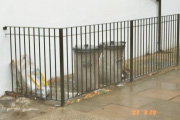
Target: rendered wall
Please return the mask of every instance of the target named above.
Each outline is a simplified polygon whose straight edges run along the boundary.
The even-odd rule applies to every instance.
[[[65,27],[79,25],[93,24],[98,23],[102,23],[127,20],[143,18],[158,16],[158,3],[154,0],[0,0],[0,59],[0,96],[3,95],[5,90],[11,90],[11,77],[9,64],[10,62],[9,36],[4,36],[7,31],[3,31],[2,26],[24,26],[47,27]],[[162,0],[162,15],[179,14],[180,12],[180,0]]]

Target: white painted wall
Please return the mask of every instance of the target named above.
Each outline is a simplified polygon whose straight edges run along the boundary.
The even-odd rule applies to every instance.
[[[8,31],[3,31],[2,28],[4,26],[27,26],[50,27],[66,27],[70,26],[91,24],[98,23],[103,23],[117,21],[135,19],[153,17],[158,15],[158,3],[154,0],[0,0],[0,49],[1,47],[0,54],[0,96],[3,95],[5,90],[11,90],[11,79],[9,63],[10,61],[9,41],[9,37],[4,34]],[[176,14],[180,14],[180,0],[162,0],[162,15]]]

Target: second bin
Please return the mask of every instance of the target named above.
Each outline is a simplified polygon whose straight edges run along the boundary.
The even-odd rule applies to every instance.
[[[100,72],[100,83],[103,85],[109,85],[121,81],[122,77],[122,62],[124,57],[125,43],[126,42],[117,42],[111,41],[106,43],[105,43],[101,45],[100,46],[101,51],[102,49],[102,53],[99,60],[100,64],[99,66]]]

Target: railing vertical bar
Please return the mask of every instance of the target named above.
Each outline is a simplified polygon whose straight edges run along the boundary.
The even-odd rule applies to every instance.
[[[88,86],[87,81],[88,83],[87,79],[88,81],[87,76],[87,52],[84,54],[86,54],[85,58],[86,56],[86,91],[87,93],[87,88]],[[86,29],[87,27],[85,25],[85,45],[87,45],[87,30]],[[76,44],[77,44],[77,43],[76,42]],[[78,65],[77,64],[77,66],[78,66]]]
[[[133,21],[130,21],[130,82],[134,81],[133,80]]]
[[[15,66],[16,70],[15,68],[16,72],[16,89],[18,95],[18,83],[17,70],[17,47],[16,43],[17,45],[16,36],[16,28],[14,26],[14,34],[15,48]]]
[[[164,49],[165,55],[164,57],[165,61],[165,66],[164,64],[165,68],[167,64],[166,56],[167,58],[167,30],[166,17],[164,17],[164,22],[165,26],[164,30],[165,29],[164,31],[165,35],[164,34],[165,47],[165,51]]]
[[[115,49],[114,51],[114,55],[113,53],[114,60],[113,67],[114,65],[113,69],[114,68],[113,72],[114,70],[114,85],[116,83],[115,80]],[[113,40],[115,43],[115,23],[113,23]]]
[[[158,63],[157,61],[158,65],[157,67],[159,71],[160,67],[160,57],[161,51],[159,45],[160,47],[159,43],[160,45],[160,34],[162,33],[158,32],[157,35],[158,33],[158,39],[157,37],[158,42],[157,55],[157,59]],[[158,26],[160,23],[159,22],[159,18],[157,18],[158,20]],[[159,25],[158,27],[158,31],[160,29]]]
[[[110,58],[109,56],[110,62],[110,84],[112,83],[111,76],[111,72],[112,74],[111,69],[111,54],[112,56],[111,51],[111,33],[112,35],[111,30],[111,22],[110,25]],[[107,45],[106,48],[107,50]]]
[[[162,40],[164,43],[164,50],[163,50],[164,52],[166,48],[165,45],[166,47],[165,36],[165,26],[166,28],[165,23],[165,17],[162,18],[164,18],[163,21],[164,19],[163,25],[164,23],[164,29],[163,27],[164,31],[163,40]],[[165,54],[163,54],[163,69],[165,66]]]
[[[83,74],[81,74],[81,93],[83,93]],[[81,54],[82,52],[82,27],[80,27],[80,32],[81,36],[80,34],[81,38]],[[82,65],[83,67],[82,58],[82,53],[81,55],[81,73],[83,73],[83,72]]]
[[[94,27],[94,90],[97,89],[96,86],[96,80],[97,82],[96,75],[96,65],[95,64],[96,60],[95,47],[95,43],[96,39],[95,36],[96,38],[95,33],[96,33],[95,28],[95,24]],[[99,57],[98,56],[98,58],[99,58]]]
[[[170,66],[170,34],[171,30],[170,32],[171,27],[169,22],[168,22],[169,27],[168,32],[168,66]],[[169,20],[170,21],[170,17],[169,15]]]
[[[180,15],[177,15],[177,65],[179,65],[179,19],[180,21],[179,17]]]
[[[122,53],[123,54],[123,58],[122,58],[122,66],[121,66],[121,70],[123,70],[124,73],[123,74],[125,75],[125,48],[124,48],[124,53]],[[120,23],[120,36],[121,36],[120,39],[121,42],[124,41],[125,42],[123,39],[123,32],[122,32],[124,30],[122,28],[123,25],[122,25],[122,22]],[[121,81],[122,81],[122,73],[120,77],[121,77]],[[124,80],[125,80],[125,76],[124,76]],[[124,62],[123,61],[124,61]],[[123,64],[124,64],[124,65]],[[124,66],[124,67],[123,67]]]
[[[31,42],[30,37],[30,28],[28,26],[28,33],[29,47],[29,60],[30,64],[29,62],[30,67],[29,71],[30,71],[29,75],[30,73],[30,93],[32,96],[32,82],[31,78],[32,80],[31,71],[31,44],[30,40]]]
[[[103,67],[104,63],[104,58],[103,60],[104,55],[103,46],[102,46],[102,83],[104,88],[104,65]],[[101,27],[102,27],[102,44],[103,45],[103,41],[104,43],[103,38],[103,23]]]
[[[50,35],[51,33],[49,32],[51,32],[49,28],[48,31],[49,37],[48,35],[49,39],[49,66],[50,64],[49,68],[50,66],[50,71],[49,70],[50,74],[50,86],[51,98],[52,100],[52,94],[53,96],[52,91],[52,75],[51,71],[52,72],[51,68],[52,70],[51,63],[51,40]]]
[[[175,50],[178,50],[178,40],[179,36],[178,38],[178,32],[177,34],[178,30],[178,20],[180,19],[179,16],[180,15],[176,15],[175,28],[175,37],[176,45],[177,49]],[[177,60],[180,58],[177,58],[178,57],[180,56],[176,56],[176,60],[176,62],[177,66],[179,61],[177,63]],[[175,52],[177,53],[179,52]],[[176,54],[176,55],[177,55],[178,54]]]
[[[162,16],[162,20],[161,25],[162,23],[161,28],[162,29],[161,32],[162,32],[161,35],[161,70],[163,68],[164,62],[164,58],[163,60],[164,56],[163,58],[164,54],[164,50],[163,52],[164,48],[164,40],[163,35],[164,37],[163,29],[164,31],[164,24],[163,26],[164,20]]]
[[[99,59],[98,61],[98,90],[100,87],[100,78],[99,65]],[[99,50],[100,52],[99,45],[99,23],[98,26],[98,58],[100,55]],[[102,45],[102,47],[103,47],[103,46]]]
[[[42,97],[41,83],[42,78],[41,77],[41,47],[40,34],[40,28],[38,28],[39,42],[39,62],[40,74],[39,72],[40,76],[40,96]]]
[[[143,20],[143,76],[145,72],[145,65],[144,67],[145,61],[144,60],[145,58],[144,57],[145,51],[144,50],[145,38],[145,20]]]
[[[170,17],[170,27],[171,25],[170,32],[170,65],[172,65],[172,14]]]
[[[178,37],[177,33],[178,29],[177,31],[178,25],[178,16],[180,15],[175,15],[175,34],[174,32],[175,38],[175,50],[178,50]],[[179,55],[178,57],[178,51],[176,51],[176,53],[175,58],[176,56],[175,61],[177,66],[179,61],[178,59]],[[177,47],[177,48],[176,49],[176,47]]]
[[[167,15],[167,66],[169,66],[169,23],[168,20],[169,22],[169,17]]]
[[[24,48],[25,62],[25,74],[26,88],[26,96],[27,94],[27,68],[26,63],[27,65],[26,60],[26,41],[25,32],[25,28],[23,28],[24,38]]]
[[[37,91],[36,82],[36,49],[35,36],[35,28],[33,28],[33,34],[34,48],[34,64],[35,78],[35,97],[37,95]]]
[[[173,14],[173,22],[172,20],[173,24],[173,30],[172,35],[173,33],[173,39],[172,37],[173,41],[172,45],[173,55],[173,59],[172,57],[173,61],[173,65],[175,62],[175,53],[174,55],[175,49],[175,45],[174,32],[174,19],[175,21],[174,16]]]
[[[47,76],[46,71],[46,40],[45,33],[45,29],[43,29],[43,33],[44,45],[44,68],[45,82],[45,90],[46,100],[47,98],[47,94],[46,81],[47,78],[45,77]],[[50,84],[52,84],[51,78],[50,80]],[[52,93],[51,95],[51,100],[52,98]],[[40,75],[41,77],[41,72]],[[40,85],[41,87],[41,82]]]
[[[146,75],[148,72],[148,59],[147,61],[148,57],[148,53],[147,55],[148,51],[148,47],[147,45],[148,39],[148,21],[147,23],[148,19],[146,19]]]
[[[168,17],[166,17],[166,68],[168,65]]]
[[[175,24],[176,26],[176,16],[174,14],[174,18],[172,19],[174,19],[173,24],[174,27],[173,32],[174,46],[174,53],[176,53],[176,35],[175,37],[176,33],[175,35],[176,30],[175,30],[176,28]],[[176,62],[176,54],[174,54],[174,65]]]
[[[139,50],[140,50],[139,46],[140,42],[139,43],[140,39],[139,41],[140,38],[139,33],[140,35],[139,29],[140,31],[140,20],[138,20],[138,30],[136,31],[138,31],[137,35],[138,33],[137,40],[137,62],[134,64],[137,64],[137,70],[136,68],[137,74],[137,78],[139,75],[139,62],[141,58],[140,59]]]
[[[55,59],[54,57],[55,61],[55,85],[56,97],[56,101],[57,99],[57,66],[56,53],[56,36],[55,38],[56,34],[56,29],[54,29],[54,55]]]
[[[137,34],[136,36],[137,32],[136,28],[137,24],[136,23],[137,21],[135,19],[134,23],[135,21],[135,25],[134,30],[135,28],[134,33],[134,41],[133,42],[134,44],[133,49],[134,47],[133,53],[134,51],[133,56],[134,54],[133,58],[134,56],[134,61],[133,62],[135,63],[133,67],[133,72],[135,73],[133,73],[136,78],[136,58],[137,60],[136,54],[137,50],[136,52],[136,46],[137,42],[136,44],[137,38],[136,40]]]
[[[76,56],[76,61],[77,69],[76,67],[77,72],[77,76],[75,77],[77,77],[76,81],[77,83],[77,87],[76,85],[77,89],[77,96],[79,93],[79,85],[78,72],[79,74],[78,67],[78,56]],[[78,31],[76,26],[75,30],[76,28],[76,34],[75,32],[76,36],[75,34],[76,40],[76,51],[78,47],[78,41],[77,43],[78,39]],[[87,72],[87,59],[86,60],[86,74]],[[87,83],[87,79],[86,77],[86,81]],[[87,57],[87,55],[85,56]],[[87,74],[86,75],[87,77]]]
[[[164,62],[164,67],[166,67],[166,28],[167,30],[166,23],[166,17],[164,15],[164,40],[163,38],[164,42],[164,58],[163,56]]]
[[[161,49],[163,49],[161,48],[163,46],[161,45],[162,41],[161,40],[163,39],[161,38],[162,36],[161,36],[162,29],[161,29],[161,11],[162,11],[162,7],[161,7],[162,6],[162,2],[161,2],[162,0],[158,0],[159,3],[159,11],[158,12],[159,12],[158,22],[159,24],[158,24],[158,51],[161,52]],[[160,53],[159,53],[160,54]],[[160,56],[159,57],[160,57]],[[160,59],[160,58],[159,58]]]
[[[160,27],[161,31],[160,36],[160,46],[161,48],[159,52],[160,52],[160,69],[162,69],[162,54],[163,50],[162,52],[163,47],[162,36],[162,27],[164,26],[161,25],[161,29]],[[162,24],[162,20],[162,18],[160,22],[160,23],[158,24]]]
[[[174,23],[173,25],[174,21],[174,16],[172,14],[172,42],[171,46],[172,50],[172,66],[174,63]]]
[[[129,52],[130,48],[129,37],[129,31],[130,29],[128,28],[132,26],[129,26],[130,22],[129,20],[127,23],[127,59],[128,57],[127,64],[128,68],[126,69],[130,70],[131,69],[130,66],[130,57],[129,55],[130,53],[129,54],[130,50]],[[130,75],[129,78],[130,80]]]
[[[153,18],[154,23],[153,27],[154,25],[154,51],[153,58],[153,62],[155,62],[156,58],[155,52],[156,54],[156,48],[155,50],[156,46],[155,48],[156,43],[155,38],[156,40],[156,33],[155,29],[156,31],[155,24],[156,26],[155,22],[155,18]],[[155,68],[155,64],[153,64],[153,71],[157,70]]]
[[[118,59],[119,59],[118,56],[119,50],[117,50],[117,82],[120,82],[118,81],[119,79],[118,74],[119,74],[118,71],[118,64],[119,66],[118,62],[119,64]],[[118,28],[119,30],[118,25],[118,21],[117,24],[117,46],[119,46],[118,42],[119,44],[118,40],[119,42],[118,38],[119,40],[118,33]],[[120,57],[119,55],[120,59],[122,59],[121,56]],[[120,68],[121,70],[122,72],[122,67]],[[121,74],[120,74],[121,77],[123,75]]]
[[[106,47],[106,87],[108,84],[108,76],[107,78],[108,74],[107,76],[108,73],[107,66],[108,68],[107,63],[108,65],[107,60],[107,45]],[[107,29],[107,22],[106,25],[106,46],[107,44],[107,38],[108,40],[107,33],[108,35],[107,31],[108,27]],[[103,43],[102,46],[103,48]]]
[[[167,67],[167,64],[168,60],[167,62],[168,57],[167,59],[167,52],[168,54],[167,50],[168,46],[167,48],[167,28],[168,30],[167,21],[167,17],[165,17],[165,22],[164,23],[166,27],[165,32],[165,45],[166,43],[165,48],[165,54],[166,52],[165,57],[165,67]]]
[[[11,64],[11,74],[12,88],[12,93],[14,91],[13,88],[14,84],[13,83],[13,64],[15,64],[11,62],[13,62],[12,59],[12,34],[11,36],[12,32],[11,34],[12,31],[10,26],[10,50]]]
[[[142,74],[142,58],[141,60],[142,56],[142,49],[143,45],[142,47],[143,39],[144,41],[142,34],[143,36],[142,32],[143,28],[143,22],[144,21],[140,20],[140,26],[141,24],[140,31],[140,56],[139,54],[140,58],[140,71],[139,76],[143,75]],[[143,65],[143,67],[144,67],[144,66]]]
[[[65,105],[65,101],[64,86],[64,62],[63,47],[63,29],[59,29],[59,40],[60,46],[59,44],[60,50],[60,75],[61,89],[61,106],[63,107]]]
[[[21,30],[19,26],[19,50],[20,58],[19,56],[20,60],[20,74],[21,88],[21,94],[23,93],[23,89],[22,85],[23,87],[22,80],[22,66],[21,61],[22,63],[21,59],[22,61],[21,56],[21,38],[20,33],[21,35]]]
[[[158,25],[156,24],[156,65],[156,70],[158,70],[158,33],[157,30],[158,32],[157,28],[158,30]],[[156,19],[156,22],[157,24],[158,23],[158,19]]]
[[[148,19],[149,21],[149,26],[148,24],[149,29],[148,38],[148,73],[150,73],[150,59],[151,61],[150,56],[151,58],[150,53],[150,47],[151,47],[150,43],[151,39],[150,41],[151,36],[150,38],[151,30],[150,26],[151,22],[150,24],[150,18]]]
[[[148,48],[148,56],[147,54],[148,58],[148,74],[150,72],[149,68],[150,70],[150,18],[148,19],[149,21],[149,27],[148,25],[149,29],[148,40],[148,45],[149,43]]]
[[[125,50],[126,46],[124,49],[124,53],[121,54],[123,54],[122,61],[121,70],[121,74],[120,77],[122,82],[122,74],[126,75],[125,74],[125,70],[123,66],[124,66],[125,66],[125,54],[126,48]],[[119,38],[122,44],[123,40],[123,39],[122,35],[123,37],[122,29],[122,22],[120,22],[119,24],[119,28],[120,30],[119,31],[120,35],[119,33]],[[125,80],[125,75],[124,78]],[[125,44],[125,41],[124,42]],[[124,61],[124,62],[123,63],[123,61]],[[124,72],[124,73],[123,74],[123,72]],[[124,65],[123,65],[123,64],[124,64]]]
[[[153,60],[152,62],[153,56],[152,57],[153,54],[153,49],[152,51],[153,45],[153,19],[151,19],[151,73],[153,70],[152,66],[153,68]]]
[[[174,18],[174,14],[173,16],[173,22],[172,20],[173,28],[173,43],[172,47],[173,53],[173,64],[175,64],[175,53],[174,55],[175,51],[175,43],[174,30],[175,26],[174,28],[174,23],[175,19]]]
[[[71,45],[72,53],[71,51],[72,62],[71,60],[72,63],[72,97],[74,97],[74,78],[73,75],[74,77],[73,71],[74,67],[73,66],[74,66],[73,61],[73,28],[71,26]]]
[[[124,51],[124,72],[126,72],[126,58],[125,60],[126,57],[126,53],[125,55],[126,51],[126,48]],[[124,24],[124,42],[126,42],[127,44],[125,37],[125,21],[123,22]],[[123,27],[121,22],[121,27],[123,31]],[[124,75],[124,81],[126,79]],[[127,52],[128,52],[128,48],[126,47],[127,48]],[[128,59],[128,58],[127,57],[127,59]]]
[[[68,94],[67,92],[68,96],[68,100],[69,98],[69,64],[68,59],[69,61],[68,50],[68,28],[66,28],[66,45],[67,59],[67,90]]]
[[[168,28],[169,30],[168,26],[169,28],[168,23],[168,15],[166,18],[166,68],[168,65],[168,53],[169,55],[168,50]]]
[[[173,53],[174,53],[173,50],[174,39],[173,38],[173,27],[174,29],[173,24],[174,18],[173,20],[173,16],[172,14],[171,19],[172,31],[171,30],[172,34],[172,38],[171,36],[172,41],[171,46],[172,55],[170,56],[172,56],[171,61],[172,64],[170,65],[173,65],[173,56],[174,58]]]
[[[92,89],[92,78],[91,75],[92,77],[91,71],[92,73],[91,66],[91,58],[92,60],[91,54],[92,50],[91,52],[91,24],[89,27],[89,42],[90,46],[89,44],[90,48],[90,92]]]

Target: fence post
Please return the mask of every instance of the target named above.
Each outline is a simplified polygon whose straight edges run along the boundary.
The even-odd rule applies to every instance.
[[[159,25],[158,32],[159,30],[158,35],[158,51],[161,52],[162,51],[161,46],[161,37],[162,39],[161,34],[161,0],[158,0],[159,4],[159,9],[158,22],[159,22],[158,27]]]
[[[180,30],[179,26],[179,22],[180,18],[179,20],[179,15],[178,13],[177,20],[177,65],[179,65],[179,28]]]
[[[134,81],[133,80],[133,21],[130,21],[130,82]]]
[[[64,60],[63,55],[63,29],[59,29],[59,42],[60,46],[59,44],[60,50],[60,75],[61,89],[61,106],[63,107],[65,105],[65,101],[64,88],[64,62],[63,58]]]

